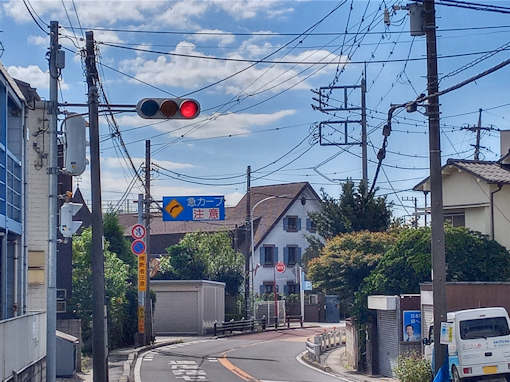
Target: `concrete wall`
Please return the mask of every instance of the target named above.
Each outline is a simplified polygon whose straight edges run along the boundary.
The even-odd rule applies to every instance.
[[[359,345],[358,328],[355,321],[352,319],[346,319],[345,340],[346,340],[345,347],[345,365],[347,368],[357,370],[359,362]]]
[[[215,322],[220,322],[224,321],[224,311],[225,307],[224,298],[224,283],[202,280],[151,280],[151,288],[156,294],[156,301],[154,313],[154,331],[155,335],[166,335],[178,333],[185,334],[198,334],[203,335],[211,331]]]
[[[0,322],[0,380],[4,380],[12,376],[13,371],[20,373],[27,368],[42,361],[45,357],[46,351],[46,315],[43,313],[34,313],[13,318]]]
[[[28,179],[26,191],[28,196],[28,209],[26,226],[27,232],[28,258],[29,267],[28,272],[28,288],[27,305],[30,310],[46,310],[46,274],[48,239],[48,186],[49,178],[47,174],[47,159],[42,157],[48,153],[49,145],[48,133],[44,130],[48,128],[48,115],[44,113],[42,102],[36,102],[36,110],[30,110],[28,114],[28,125],[30,140],[27,146],[27,173]]]
[[[296,245],[301,248],[301,255],[303,255],[308,245],[305,235],[315,235],[306,230],[306,221],[309,212],[318,212],[320,209],[320,203],[316,200],[311,200],[316,197],[311,191],[305,190],[296,200],[285,214],[286,215],[298,216],[301,220],[301,230],[297,232],[288,232],[283,229],[283,218],[279,220],[271,231],[264,239],[260,245],[275,245],[278,249],[278,260],[283,262],[284,248],[288,245]],[[254,278],[254,293],[259,294],[259,287],[265,282],[272,281],[274,277],[273,266],[267,267],[261,266],[257,271]],[[296,280],[297,266],[287,266],[285,273],[276,273],[276,282],[278,286],[279,294],[283,294],[285,285],[291,280]],[[255,265],[260,262],[260,251],[258,246],[254,254]],[[306,204],[302,206],[301,199],[303,196],[306,200]],[[258,216],[255,209],[255,216]]]

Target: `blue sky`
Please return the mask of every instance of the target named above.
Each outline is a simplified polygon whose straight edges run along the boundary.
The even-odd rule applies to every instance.
[[[62,26],[60,39],[64,47],[77,52],[84,44],[79,26],[94,29],[100,55],[100,76],[110,102],[133,104],[145,97],[189,94],[201,102],[202,114],[195,122],[164,121],[151,126],[131,112],[115,116],[136,166],[141,163],[145,148],[144,139],[152,139],[154,163],[175,173],[154,171],[153,196],[225,194],[229,204],[236,203],[245,191],[246,165],[259,170],[253,174],[253,186],[308,180],[318,191],[322,186],[330,195],[338,196],[340,179],[361,177],[360,147],[354,145],[346,150],[333,146],[320,146],[314,142],[314,123],[335,118],[312,109],[312,89],[330,85],[351,85],[359,83],[363,61],[367,63],[368,106],[369,159],[374,162],[382,140],[381,127],[390,104],[409,101],[426,88],[425,37],[410,37],[407,11],[391,12],[391,26],[384,25],[383,8],[407,3],[399,1],[280,1],[276,0],[146,1],[30,1],[41,24],[57,19]],[[508,130],[508,67],[441,98],[443,158],[472,158],[475,134],[460,128],[477,123],[479,107],[483,109],[483,125]],[[403,113],[395,118],[384,169],[378,180],[379,194],[393,193],[387,197],[395,203],[395,215],[400,216],[413,212],[404,197],[417,196],[422,206],[422,195],[407,190],[428,175],[428,140],[426,119],[421,113]],[[0,59],[12,75],[33,85],[44,99],[49,94],[46,55],[49,39],[35,24],[21,0],[0,2],[1,41],[5,49]],[[496,50],[510,40],[510,15],[447,7],[437,5],[438,53],[439,57]],[[108,126],[102,123],[103,200],[119,200],[134,176],[108,135]],[[484,56],[478,54],[439,59],[440,87],[444,89],[509,58],[506,49],[476,64],[464,66]],[[66,50],[66,67],[62,73],[62,101],[82,103],[86,101],[86,88],[81,57]],[[294,64],[259,63],[216,85],[199,90],[252,65],[246,62],[180,57],[145,50],[221,58],[258,60],[276,51],[269,60],[298,62]],[[482,134],[482,158],[491,160],[499,158],[499,132],[493,131]],[[80,187],[89,195],[88,171],[81,176]],[[359,139],[360,127],[352,124],[349,133],[352,139]],[[157,90],[112,70],[108,66],[155,86]],[[142,189],[136,182],[128,198],[133,200]],[[352,92],[349,102],[359,106],[359,93]],[[375,162],[369,163],[369,179],[374,178]],[[308,35],[297,36],[323,19]],[[383,62],[408,58],[417,59],[407,62]],[[486,2],[504,6],[510,2]],[[341,95],[333,93],[332,100]]]

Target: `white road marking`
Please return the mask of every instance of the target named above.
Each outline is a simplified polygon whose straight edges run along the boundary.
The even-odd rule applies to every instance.
[[[316,371],[329,376],[337,379],[343,382],[357,382],[357,380],[353,380],[344,378],[334,374],[326,372],[318,368],[312,366],[302,360],[302,356],[306,353],[306,350],[296,356],[296,360],[301,364]]]
[[[210,362],[218,362],[218,359],[214,357],[210,357],[206,359]]]
[[[181,379],[187,382],[194,382],[198,381],[205,382],[209,382],[206,372],[200,368],[196,361],[185,361],[175,360],[173,361],[169,361],[169,365],[171,366],[171,370],[173,374],[177,379]]]

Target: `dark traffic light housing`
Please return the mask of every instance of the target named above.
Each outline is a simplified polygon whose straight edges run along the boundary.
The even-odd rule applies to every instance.
[[[136,109],[139,116],[146,119],[195,119],[200,113],[200,106],[199,102],[193,99],[183,98],[144,98],[138,102]]]

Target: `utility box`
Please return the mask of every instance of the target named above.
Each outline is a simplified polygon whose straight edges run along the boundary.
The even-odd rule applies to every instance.
[[[213,331],[214,322],[224,322],[225,314],[225,283],[205,280],[151,280],[150,289],[156,293],[156,301],[153,316],[153,335],[168,335],[177,334],[204,335]]]
[[[79,339],[75,337],[65,333],[56,330],[56,377],[73,377],[76,371],[76,365],[77,353],[79,350]]]

